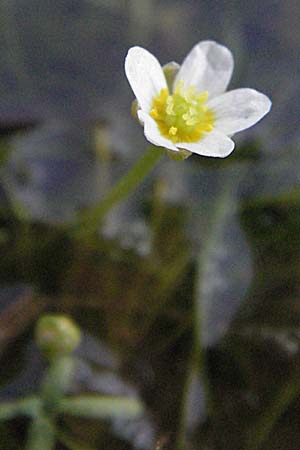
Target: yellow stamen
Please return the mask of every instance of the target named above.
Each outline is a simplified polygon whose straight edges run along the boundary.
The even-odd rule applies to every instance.
[[[177,128],[172,126],[171,128],[170,126],[169,133],[171,136],[175,136],[176,135],[178,130]]]
[[[208,92],[197,93],[196,88],[192,87],[185,88],[182,82],[177,82],[174,93],[171,96],[167,88],[161,90],[159,94],[153,99],[152,108],[150,115],[157,123],[160,131],[163,136],[169,138],[173,143],[184,142],[196,142],[203,138],[204,134],[213,130],[214,124],[214,114],[209,110],[205,104],[208,98]]]

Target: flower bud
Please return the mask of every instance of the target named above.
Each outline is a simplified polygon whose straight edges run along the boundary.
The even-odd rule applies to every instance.
[[[56,356],[65,355],[73,352],[77,348],[80,343],[81,335],[79,327],[69,317],[62,315],[49,314],[42,317],[38,320],[35,331],[35,340],[38,346],[45,355],[50,356]]]

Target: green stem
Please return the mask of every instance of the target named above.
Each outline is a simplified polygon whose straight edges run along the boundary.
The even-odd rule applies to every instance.
[[[213,401],[210,392],[210,381],[207,373],[206,362],[206,352],[202,341],[203,325],[203,300],[201,297],[201,285],[205,272],[205,268],[211,252],[211,249],[216,246],[216,238],[218,234],[220,225],[226,212],[230,200],[232,189],[235,183],[235,179],[229,174],[225,179],[224,187],[212,205],[211,209],[208,213],[210,217],[207,234],[198,262],[198,269],[196,286],[194,300],[193,328],[194,332],[194,343],[196,356],[200,378],[204,388],[208,415],[211,415],[213,407]]]
[[[9,420],[17,416],[22,415],[31,417],[35,416],[40,407],[40,399],[36,397],[30,397],[15,401],[3,402],[0,403],[0,421],[5,420]]]
[[[69,385],[73,376],[75,363],[73,356],[60,356],[54,358],[51,362],[42,386],[41,397],[45,414],[49,417],[53,416],[54,417],[58,414],[61,402],[65,392]]]
[[[245,447],[248,450],[259,450],[268,438],[279,419],[299,394],[300,390],[300,386],[297,377],[293,376],[293,378],[283,385],[278,394],[274,396],[272,403],[268,407],[261,416],[259,420],[255,425],[255,431],[251,434]]]
[[[192,348],[191,354],[187,363],[187,365],[184,383],[181,401],[180,415],[179,420],[176,436],[175,450],[182,450],[185,448],[186,436],[186,430],[187,420],[188,416],[189,400],[191,385],[193,381],[193,378],[195,374],[194,368],[195,364],[194,357],[194,352]]]
[[[55,446],[56,436],[53,420],[49,418],[41,412],[32,422],[29,429],[26,450],[53,450]]]
[[[29,429],[26,450],[52,450],[55,448],[56,438],[55,423],[57,414],[59,413],[60,404],[65,392],[69,385],[74,372],[74,359],[70,356],[59,356],[52,359],[43,383],[40,396],[41,398],[41,403],[40,408],[33,420]]]
[[[60,414],[67,414],[84,418],[114,418],[120,416],[129,418],[139,416],[143,411],[142,404],[137,400],[124,397],[116,397],[92,395],[79,395],[81,396],[62,399],[60,406]]]
[[[158,148],[154,148],[151,145],[129,172],[117,182],[117,183],[100,203],[82,215],[79,223],[79,227],[78,231],[80,235],[86,235],[95,232],[103,219],[112,207],[116,205],[126,198],[144,179],[150,171],[154,168],[156,164],[161,158],[164,153],[164,149]]]
[[[56,430],[56,435],[59,441],[67,448],[71,450],[97,450],[93,447],[87,446],[86,442],[83,444],[76,441],[70,436],[65,432],[58,430]]]

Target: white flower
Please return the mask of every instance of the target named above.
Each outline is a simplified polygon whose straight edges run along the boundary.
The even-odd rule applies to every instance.
[[[125,62],[125,72],[138,103],[138,118],[144,126],[144,132],[146,137],[151,143],[177,152],[182,149],[205,156],[224,157],[230,154],[234,148],[234,143],[230,138],[236,133],[253,125],[261,119],[271,109],[271,102],[269,98],[253,89],[243,88],[225,92],[231,77],[233,69],[233,57],[229,49],[213,41],[202,41],[193,47],[179,68],[172,84],[169,89],[164,72],[159,62],[150,52],[140,47],[132,47],[128,52]]]

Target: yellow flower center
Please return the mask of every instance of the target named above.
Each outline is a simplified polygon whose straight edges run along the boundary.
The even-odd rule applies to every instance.
[[[202,138],[204,133],[212,131],[214,123],[214,114],[205,106],[208,98],[208,92],[197,93],[196,88],[192,87],[185,88],[181,81],[176,84],[174,93],[171,96],[167,88],[162,89],[158,95],[153,99],[152,108],[150,114],[153,119],[157,122],[160,131],[163,136],[169,139],[174,143],[183,142],[197,142]]]

